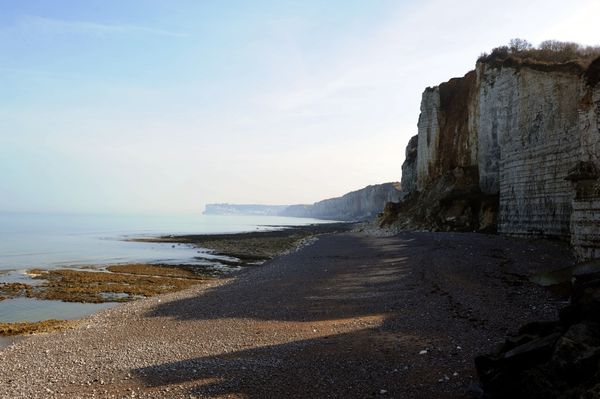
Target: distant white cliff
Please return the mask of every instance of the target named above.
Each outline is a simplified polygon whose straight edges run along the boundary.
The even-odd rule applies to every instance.
[[[382,211],[386,203],[398,201],[400,197],[400,183],[385,183],[377,185],[371,185],[359,190],[348,193],[342,196],[321,201],[308,205],[259,205],[237,204],[207,204],[204,213],[210,215],[255,215],[301,217],[310,218],[347,221],[364,220],[375,218]]]
[[[221,203],[217,204],[206,204],[203,214],[208,215],[246,215],[269,216],[277,216],[286,209],[289,205],[270,205],[248,204],[236,204]]]

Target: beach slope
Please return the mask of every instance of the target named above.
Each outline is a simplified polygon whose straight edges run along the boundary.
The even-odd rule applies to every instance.
[[[94,315],[72,330],[28,338],[0,351],[0,398],[109,398],[113,397],[168,398],[218,397],[223,398],[354,398],[377,397],[414,398],[461,398],[475,379],[473,356],[489,351],[511,330],[528,321],[553,318],[560,303],[545,290],[529,282],[528,276],[547,270],[563,267],[573,261],[564,245],[542,241],[530,242],[477,234],[439,233],[402,233],[393,237],[376,237],[348,232],[321,236],[313,244],[226,279],[218,280],[186,290],[121,305]]]

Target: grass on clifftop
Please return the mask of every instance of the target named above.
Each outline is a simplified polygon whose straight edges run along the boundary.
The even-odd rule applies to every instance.
[[[564,42],[553,40],[548,40],[543,42],[537,47],[522,39],[512,39],[509,44],[495,48],[489,53],[484,53],[479,57],[478,62],[503,62],[510,59],[525,63],[552,64],[562,64],[572,62],[579,64],[582,68],[587,68],[591,62],[600,56],[600,46],[585,46],[572,42]]]

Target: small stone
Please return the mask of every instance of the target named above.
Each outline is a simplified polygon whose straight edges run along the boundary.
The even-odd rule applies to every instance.
[[[423,355],[428,353],[428,351],[426,350],[421,350],[419,353],[419,355]]]
[[[388,393],[388,391],[384,389],[382,389],[378,392],[382,395],[384,395]]]

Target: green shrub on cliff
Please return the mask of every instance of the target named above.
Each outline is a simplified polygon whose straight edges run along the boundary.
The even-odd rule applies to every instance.
[[[537,48],[526,40],[517,38],[510,41],[509,44],[492,49],[491,53],[484,53],[479,57],[478,62],[501,62],[510,59],[522,62],[543,63],[553,64],[558,63],[576,62],[586,66],[600,56],[600,46],[586,46],[571,42],[563,42],[555,40],[549,40],[542,42]]]

